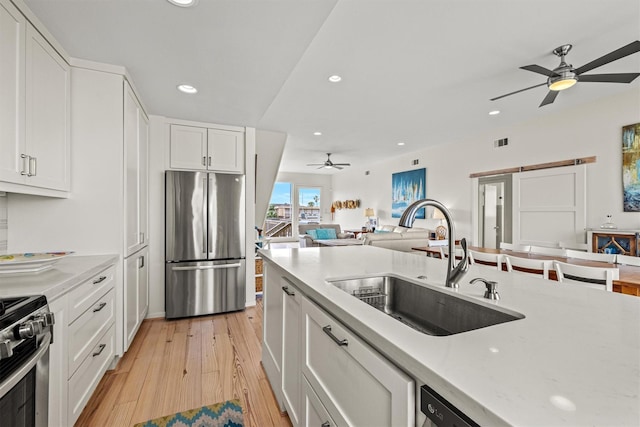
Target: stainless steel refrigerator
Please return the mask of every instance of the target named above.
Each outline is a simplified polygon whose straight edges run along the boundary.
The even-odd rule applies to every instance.
[[[245,308],[245,175],[198,172],[167,171],[165,177],[165,261],[165,306],[166,318],[177,318],[240,310]]]

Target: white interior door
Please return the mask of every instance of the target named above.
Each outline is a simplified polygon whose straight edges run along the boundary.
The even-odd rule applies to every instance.
[[[561,241],[580,243],[584,243],[586,238],[586,165],[548,169],[513,174],[513,243],[547,246],[555,246]]]

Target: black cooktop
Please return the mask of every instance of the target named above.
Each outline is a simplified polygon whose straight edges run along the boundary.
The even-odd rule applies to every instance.
[[[22,297],[0,298],[0,330],[4,329],[41,308],[47,305],[46,297],[42,296],[28,296],[26,297]]]

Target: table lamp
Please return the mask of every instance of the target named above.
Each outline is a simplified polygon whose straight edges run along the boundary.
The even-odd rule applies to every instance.
[[[446,238],[447,231],[446,227],[443,226],[443,221],[445,218],[444,214],[439,209],[435,208],[434,208],[432,216],[433,219],[438,219],[440,225],[437,226],[435,232],[436,230],[436,235],[438,240],[441,240]]]
[[[367,219],[365,226],[367,231],[371,231],[371,229],[370,218],[374,216],[374,210],[371,208],[366,208],[364,211],[364,215]]]

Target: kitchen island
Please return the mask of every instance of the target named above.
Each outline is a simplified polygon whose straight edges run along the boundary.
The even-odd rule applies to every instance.
[[[640,425],[640,300],[629,296],[545,280],[522,274],[508,273],[481,266],[471,266],[457,290],[445,288],[446,263],[438,259],[368,246],[352,247],[262,250],[261,255],[266,264],[266,282],[279,273],[316,306],[330,315],[415,381],[417,387],[426,384],[479,425],[540,425],[566,426],[601,425],[629,426]],[[444,293],[450,293],[507,311],[523,314],[525,318],[448,336],[429,336],[406,326],[332,285],[328,280],[381,275],[403,276]],[[468,283],[475,276],[498,282],[499,302],[483,299],[484,285]],[[269,304],[268,298],[265,302],[265,329],[267,325]],[[416,425],[423,425],[419,414],[415,419]],[[278,386],[270,376],[274,392]]]

